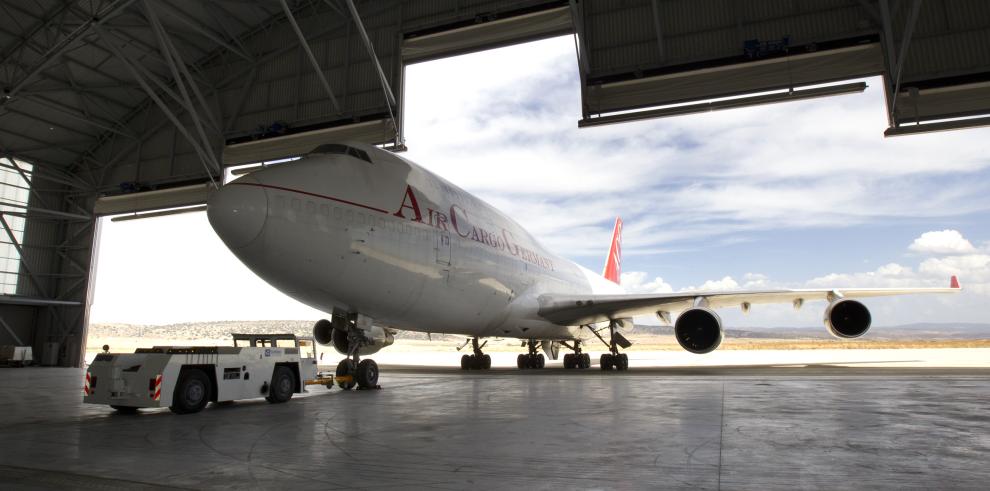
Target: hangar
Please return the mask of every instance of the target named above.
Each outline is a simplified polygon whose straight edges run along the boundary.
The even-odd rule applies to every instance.
[[[855,92],[866,86],[848,79],[882,74],[890,136],[981,126],[990,123],[990,6],[980,0],[757,0],[745,3],[726,0],[418,0],[282,0],[266,2],[162,0],[0,2],[0,149],[3,195],[0,211],[3,246],[0,344],[31,345],[47,364],[79,367],[84,344],[101,215],[132,213],[138,217],[200,208],[211,185],[223,178],[225,168],[300,154],[328,139],[360,140],[400,151],[408,144],[403,137],[403,72],[408,64],[571,33],[581,74],[581,127]]]
[[[417,144],[404,136],[404,69],[411,64],[556,36],[572,35],[581,91],[580,128],[859,92],[863,76],[883,76],[889,137],[977,127],[990,124],[990,4],[979,0],[347,0],[0,0],[0,345],[30,345],[43,365],[82,367],[102,217],[141,218],[201,210],[208,192],[234,166],[251,166],[309,151],[328,139],[367,141],[398,153]],[[7,370],[0,382],[4,448],[0,449],[4,487],[226,487],[239,485],[452,488],[533,486],[614,487],[619,478],[631,487],[871,487],[970,487],[988,476],[978,462],[988,454],[980,411],[988,385],[985,370],[855,368],[840,373],[826,365],[779,370],[702,368],[641,370],[622,379],[529,373],[399,372],[389,390],[268,407],[263,401],[205,412],[193,425],[181,418],[119,419],[78,403],[79,369]]]
[[[265,2],[160,0],[0,2],[0,149],[3,195],[0,211],[3,246],[0,344],[31,345],[47,365],[80,366],[82,359],[101,215],[131,213],[138,217],[201,208],[209,187],[223,178],[225,168],[300,154],[328,139],[361,140],[401,152],[408,143],[403,136],[403,72],[408,64],[554,36],[573,34],[581,84],[581,127],[862,91],[864,84],[842,81],[870,75],[883,75],[889,136],[981,126],[990,122],[990,8],[979,0],[758,0],[753,2],[666,0],[444,0],[402,1],[282,0]]]

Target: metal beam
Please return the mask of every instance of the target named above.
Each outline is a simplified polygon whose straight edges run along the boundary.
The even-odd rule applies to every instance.
[[[195,81],[187,69],[179,53],[165,31],[156,14],[147,0],[141,0],[148,14],[152,30],[158,40],[163,56],[168,63],[173,77],[173,83],[178,87],[204,148],[208,150],[211,148],[211,143],[203,127],[203,122],[189,95],[189,89],[193,92],[199,102],[210,118],[214,130],[219,132],[216,122],[206,102],[198,88]],[[216,157],[212,152],[208,152],[212,164],[217,172],[221,173],[222,169]],[[187,80],[190,87],[186,87]]]
[[[39,295],[46,296],[45,290],[40,284],[34,273],[26,261],[22,260],[25,256],[23,250],[12,229],[4,217],[2,212],[0,212],[0,224],[10,239],[12,245],[18,253],[22,267],[28,274],[28,278],[34,288]]]
[[[661,21],[658,0],[652,0],[651,5],[658,52],[659,64],[665,64],[665,53],[663,36],[663,32],[661,26]]]
[[[577,57],[582,77],[590,72],[590,68],[587,56],[588,52],[584,37],[585,33],[583,19],[583,7],[580,0],[570,0],[570,11],[576,39],[575,40]]]
[[[251,63],[254,63],[254,58],[241,49],[232,45],[228,42],[220,35],[202,24],[195,19],[186,14],[182,8],[171,5],[170,2],[165,1],[164,4],[168,6],[165,11],[168,15],[176,19],[190,28],[197,33],[203,36],[236,55]],[[208,11],[207,6],[210,2],[205,2],[201,5]],[[148,2],[145,2],[146,7]]]
[[[21,90],[39,73],[61,57],[61,54],[68,50],[75,40],[88,33],[90,29],[99,25],[111,18],[124,8],[130,5],[135,0],[114,0],[113,2],[72,31],[68,35],[42,55],[40,61],[28,71],[28,74],[24,77],[0,98],[0,103],[14,97]]]
[[[8,162],[13,166],[25,182],[29,192],[39,203],[42,207],[47,208],[49,207],[46,200],[42,197],[38,191],[32,184],[32,179],[28,175],[17,163],[17,161],[11,158],[7,157]]]
[[[101,121],[101,120],[91,115],[81,114],[76,113],[68,108],[68,106],[55,104],[40,95],[25,95],[21,98],[27,100],[33,103],[59,113],[76,121],[93,126],[106,131],[112,132],[125,137],[136,139],[135,135],[123,129],[114,127],[110,123]]]
[[[5,320],[0,315],[0,323],[8,333],[15,341],[19,346],[23,346],[24,344],[23,342],[11,327],[7,324]]]
[[[903,68],[910,43],[913,36],[913,31],[916,24],[922,2],[922,0],[915,0],[912,4],[905,28],[898,51],[898,57],[895,67],[893,95],[891,101],[890,118],[894,121],[894,125],[897,126],[896,108],[896,104],[901,82],[901,77]]]
[[[370,57],[375,67],[384,91],[387,101],[390,106],[396,106],[396,101],[389,83],[382,68],[369,37],[364,27],[353,0],[346,0],[347,6],[363,41]],[[329,4],[330,0],[323,0]]]
[[[31,39],[39,32],[49,27],[62,13],[68,11],[74,2],[67,1],[59,5],[52,9],[50,14],[44,16],[28,33],[21,36],[19,42],[8,51],[4,57],[0,61],[0,66],[5,66],[13,57],[15,53],[19,53],[21,49],[27,46],[33,49],[37,49],[29,44]],[[43,51],[38,51],[39,54],[43,54]]]
[[[304,35],[297,23],[290,8],[288,6],[285,0],[279,0],[286,17],[296,34],[300,45],[305,52],[324,89],[327,93],[338,115],[342,113],[340,106],[329,84]]]
[[[141,76],[137,69],[133,66],[129,59],[110,41],[104,35],[104,31],[98,26],[94,26],[94,29],[100,36],[107,45],[117,56],[163,113],[183,135],[192,146],[199,156],[209,178],[215,185],[215,181],[213,177],[213,171],[209,166],[215,161],[209,157],[208,149],[203,149],[197,141],[188,131],[178,118]]]

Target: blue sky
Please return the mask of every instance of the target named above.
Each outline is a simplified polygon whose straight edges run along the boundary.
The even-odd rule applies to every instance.
[[[968,291],[953,298],[917,297],[870,301],[878,326],[923,321],[982,322],[990,290],[990,149],[988,128],[884,140],[886,123],[880,79],[867,80],[871,88],[861,94],[584,129],[576,128],[580,113],[579,87],[573,41],[567,37],[410,66],[406,74],[406,156],[509,213],[549,248],[593,270],[601,269],[615,215],[624,217],[624,285],[636,291],[675,291],[692,288],[760,288],[842,286],[945,286],[951,273],[960,275]],[[171,322],[176,320],[314,318],[320,314],[295,304],[243,270],[211,232],[203,214],[130,223],[104,224],[104,247],[98,275],[93,321]],[[209,279],[210,288],[201,292],[163,277],[141,291],[183,302],[184,311],[165,310],[122,287],[115,274],[126,274],[135,248],[172,258],[171,272],[186,267]],[[821,308],[812,306],[796,313],[789,307],[760,307],[747,317],[727,312],[725,320],[732,325],[820,325]],[[185,239],[181,249],[155,251],[154,236],[180,230]],[[237,299],[234,309],[200,299],[218,292]]]

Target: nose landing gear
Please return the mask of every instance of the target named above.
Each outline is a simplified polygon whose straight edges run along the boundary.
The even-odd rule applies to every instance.
[[[347,357],[340,361],[335,372],[337,384],[341,389],[350,390],[356,386],[360,389],[380,389],[378,382],[380,372],[377,363],[370,358],[361,360],[359,352],[361,347],[369,343],[361,330],[353,326],[347,326]]]

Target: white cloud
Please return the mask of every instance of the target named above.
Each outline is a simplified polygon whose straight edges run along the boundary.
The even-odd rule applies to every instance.
[[[946,229],[941,231],[931,231],[923,233],[920,237],[916,238],[909,247],[909,250],[920,253],[941,254],[965,254],[975,252],[975,248],[969,240],[965,239],[959,231]]]
[[[660,277],[655,277],[653,280],[647,281],[647,273],[643,272],[635,271],[631,272],[622,273],[621,278],[621,284],[624,289],[631,293],[672,293],[674,288]]]
[[[683,290],[685,291],[693,291],[697,290],[708,291],[715,291],[736,290],[740,289],[740,285],[730,276],[726,276],[718,280],[707,280],[700,286],[696,288],[694,287],[688,287]]]
[[[741,234],[783,229],[838,228],[906,218],[954,216],[990,210],[990,197],[981,181],[968,176],[990,168],[983,136],[977,131],[882,139],[885,126],[882,83],[873,79],[865,94],[580,129],[580,93],[572,38],[565,37],[476,55],[410,66],[407,75],[406,122],[411,158],[493,204],[517,220],[553,250],[571,256],[604,254],[613,216],[622,214],[627,225],[624,244],[626,255],[651,254],[679,247],[686,240],[732,241]],[[949,176],[939,186],[933,185],[932,176]],[[573,240],[578,235],[596,240]]]

